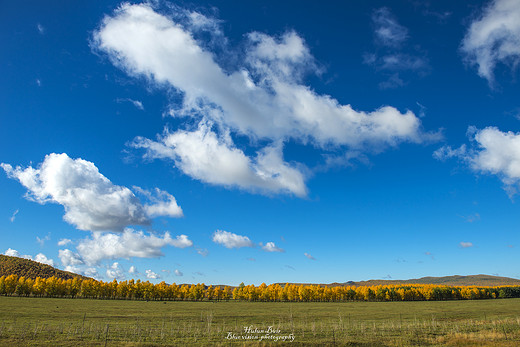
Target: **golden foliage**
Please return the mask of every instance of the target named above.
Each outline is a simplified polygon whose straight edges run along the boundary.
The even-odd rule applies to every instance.
[[[187,285],[167,284],[163,282],[155,284],[138,280],[104,282],[87,278],[73,278],[65,279],[54,276],[47,278],[38,277],[34,279],[13,274],[0,277],[0,295],[36,296],[57,297],[75,297],[113,299],[166,300],[217,301],[230,299],[252,301],[338,302],[353,301],[384,301],[455,300],[494,299],[499,298],[520,297],[520,286],[497,286],[493,287],[428,285],[420,284],[397,285],[355,286],[343,286],[329,287],[317,285],[303,285],[287,284],[283,286],[276,284],[267,285],[263,283],[259,286],[242,284],[232,290],[230,287],[214,286],[207,287],[203,283]]]

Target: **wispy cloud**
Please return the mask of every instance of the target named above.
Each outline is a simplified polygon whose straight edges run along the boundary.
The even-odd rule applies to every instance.
[[[202,257],[206,257],[209,253],[210,252],[206,249],[196,247],[196,251],[198,254],[204,256]]]
[[[136,100],[129,98],[119,98],[115,101],[119,103],[128,102],[130,103],[138,109],[142,111],[144,111],[144,107],[142,102],[138,100]]]
[[[176,269],[174,271],[175,276],[179,276],[179,277],[183,276],[183,274],[180,270]]]
[[[419,46],[409,47],[407,44],[409,37],[408,29],[400,24],[397,19],[387,7],[383,7],[375,10],[372,15],[372,22],[374,29],[374,42],[377,49],[372,53],[365,53],[363,56],[363,62],[374,67],[376,71],[383,73],[386,77],[385,81],[380,82],[379,87],[382,89],[389,89],[403,86],[407,83],[403,77],[405,73],[409,74],[412,73],[421,76],[427,73],[430,68],[428,60],[425,54],[421,52]]]
[[[311,260],[316,260],[316,258],[312,256],[312,255],[308,253],[304,253],[304,256]]]
[[[15,221],[16,217],[16,216],[19,212],[18,208],[17,210],[15,210],[10,218],[10,222],[13,223]]]
[[[46,31],[44,26],[39,23],[38,22],[36,27],[38,31],[41,35],[45,34],[45,30]]]
[[[475,213],[470,215],[464,216],[460,216],[468,222],[471,223],[478,221],[482,218],[481,217],[479,213]]]
[[[423,16],[428,17],[432,17],[436,19],[439,24],[446,24],[448,20],[452,15],[453,13],[444,9],[445,8],[437,9],[433,9],[433,4],[438,4],[434,2],[432,3],[428,1],[417,1],[413,3],[416,8]]]
[[[474,246],[472,242],[460,242],[459,245],[462,248],[470,248]]]
[[[379,44],[386,46],[394,47],[402,45],[408,39],[408,29],[398,23],[398,21],[388,8],[384,7],[375,10],[372,15],[372,21],[374,25],[374,34]]]
[[[44,246],[45,242],[50,240],[50,231],[45,237],[41,238],[37,236],[36,235],[36,240],[38,244],[39,244],[41,248],[42,247]]]

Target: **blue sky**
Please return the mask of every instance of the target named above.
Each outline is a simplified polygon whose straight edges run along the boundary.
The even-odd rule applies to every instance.
[[[4,3],[0,12],[0,164],[0,253],[27,257],[104,280],[139,278],[156,282],[224,284],[290,282],[328,283],[381,278],[403,279],[430,276],[490,274],[520,278],[516,265],[520,243],[518,228],[518,191],[520,176],[520,109],[517,65],[520,60],[520,0],[406,2],[402,1],[324,2],[225,1],[124,3],[79,1]]]

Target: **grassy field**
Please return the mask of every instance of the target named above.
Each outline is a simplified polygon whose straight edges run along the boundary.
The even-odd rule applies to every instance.
[[[371,302],[325,303],[168,302],[6,297],[0,297],[0,345],[45,346],[103,346],[210,345],[233,346],[278,345],[402,346],[448,345],[453,346],[520,346],[520,299],[428,302]],[[245,326],[252,328],[249,332],[244,331]],[[266,334],[270,326],[273,331]]]

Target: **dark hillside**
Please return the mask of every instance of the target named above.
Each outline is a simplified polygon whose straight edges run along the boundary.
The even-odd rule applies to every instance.
[[[60,270],[48,265],[27,259],[2,255],[0,255],[0,277],[5,275],[6,276],[13,274],[25,277],[35,279],[36,277],[47,278],[54,276],[63,279],[72,279],[77,277],[86,279],[87,277],[65,271]]]

